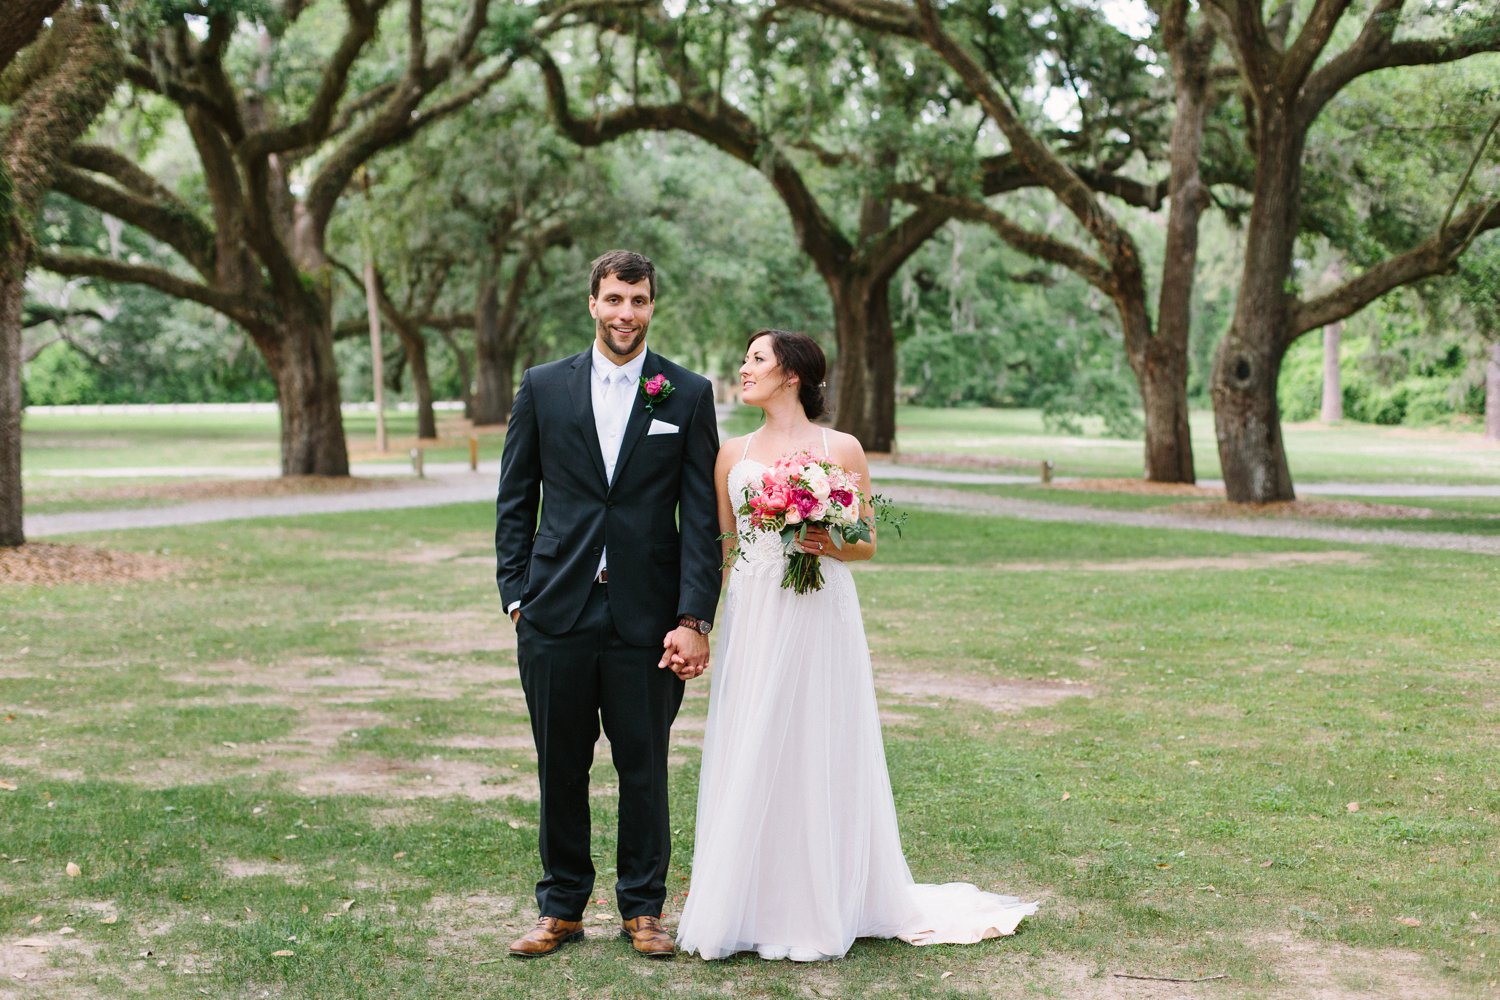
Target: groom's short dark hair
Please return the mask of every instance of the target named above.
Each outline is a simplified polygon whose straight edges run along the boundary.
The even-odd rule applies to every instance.
[[[654,263],[643,255],[629,250],[610,250],[593,261],[590,277],[589,291],[590,297],[597,297],[599,287],[602,280],[612,273],[628,284],[635,284],[644,279],[648,280],[650,296],[653,303],[656,295],[656,279]]]

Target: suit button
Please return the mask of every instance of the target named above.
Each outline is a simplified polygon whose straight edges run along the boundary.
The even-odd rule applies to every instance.
[[[613,501],[607,503],[607,509],[614,509],[616,505]]]

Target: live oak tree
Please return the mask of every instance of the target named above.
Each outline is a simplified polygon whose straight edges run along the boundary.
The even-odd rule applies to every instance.
[[[942,150],[941,136],[952,129],[940,116],[923,130],[923,113],[940,105],[928,68],[892,59],[880,39],[845,31],[833,38],[815,21],[764,20],[753,6],[733,4],[693,5],[675,17],[661,3],[579,5],[596,34],[578,32],[569,37],[579,53],[587,52],[592,64],[571,81],[551,50],[535,50],[558,128],[581,146],[601,145],[639,131],[681,131],[708,143],[764,176],[787,208],[799,246],[815,266],[831,298],[837,353],[832,381],[836,424],[874,451],[890,451],[895,439],[895,346],[889,298],[891,280],[899,268],[950,216],[943,207],[904,207],[889,189],[914,160]],[[1025,181],[1008,163],[994,162],[981,182],[993,191]],[[589,107],[580,112],[571,95],[584,90]]]
[[[1450,209],[1431,220],[1424,236],[1401,251],[1372,262],[1326,291],[1304,297],[1295,275],[1295,248],[1303,220],[1304,182],[1310,135],[1331,104],[1361,78],[1401,67],[1442,65],[1500,51],[1500,7],[1441,2],[1408,4],[1395,0],[1358,4],[1350,0],[1317,0],[1309,5],[1282,4],[1268,17],[1262,0],[1204,0],[1233,49],[1242,84],[1254,169],[1244,245],[1244,261],[1233,321],[1218,350],[1211,380],[1220,459],[1229,499],[1242,503],[1292,500],[1295,495],[1283,443],[1276,394],[1278,374],[1286,350],[1298,338],[1357,311],[1393,289],[1451,269],[1478,234],[1500,226],[1500,198],[1469,193],[1450,202]]]
[[[200,5],[154,0],[125,25],[130,48],[125,75],[138,94],[172,103],[192,143],[198,174],[183,183],[150,173],[124,145],[76,144],[54,184],[60,192],[143,231],[176,251],[181,267],[154,267],[63,248],[42,253],[39,260],[56,273],[143,284],[214,308],[246,331],[274,375],[281,414],[282,474],[346,475],[348,471],[330,308],[333,273],[326,246],[329,221],[356,171],[368,160],[472,102],[510,74],[513,47],[532,25],[533,8],[487,0],[218,0]]]
[[[1171,70],[1171,89],[1154,97],[1135,41],[1090,5],[1047,3],[998,8],[986,2],[933,3],[928,0],[792,0],[798,6],[811,7],[928,48],[951,68],[959,88],[978,104],[1008,146],[1004,152],[1058,199],[1076,223],[1077,239],[1024,226],[1008,208],[946,184],[905,185],[903,195],[912,201],[990,226],[1008,244],[1038,259],[1067,267],[1109,297],[1119,316],[1127,359],[1139,385],[1145,416],[1144,472],[1147,480],[1193,483],[1195,474],[1188,422],[1188,349],[1200,217],[1211,199],[1202,166],[1205,124],[1217,98],[1212,60],[1217,40],[1213,25],[1197,15],[1188,0],[1158,1],[1159,41]],[[1105,194],[1127,204],[1157,209],[1167,200],[1167,244],[1154,317],[1148,302],[1147,266],[1137,242]],[[1051,68],[1052,87],[1068,94],[1078,125],[1069,128],[1019,101],[1039,63]],[[1157,181],[1131,179],[1122,168],[1164,157],[1169,176]],[[1161,115],[1160,104],[1172,104],[1171,114]]]
[[[113,36],[97,5],[86,3],[44,3],[16,0],[0,11],[0,104],[5,110],[0,122],[0,547],[24,544],[21,472],[21,341],[26,273],[36,254],[36,224],[42,200],[65,152],[105,106],[121,77],[121,58]],[[46,15],[53,14],[50,27],[42,29]]]
[[[353,217],[365,212],[378,265],[381,309],[401,339],[419,400],[419,424],[423,419],[423,393],[415,365],[425,365],[425,335],[435,334],[452,352],[462,375],[466,415],[477,424],[498,424],[508,419],[514,390],[517,356],[525,334],[533,328],[537,270],[551,249],[569,244],[577,227],[616,194],[599,157],[578,154],[527,101],[529,80],[516,79],[380,160],[367,204],[357,203],[340,231],[359,228]],[[356,321],[340,325],[363,332]],[[344,244],[358,239],[343,231]]]

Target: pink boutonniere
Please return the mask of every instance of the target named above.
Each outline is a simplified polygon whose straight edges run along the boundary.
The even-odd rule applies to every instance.
[[[654,406],[663,401],[675,390],[675,386],[662,374],[657,374],[648,379],[642,375],[640,382],[640,390],[648,413],[654,412]]]

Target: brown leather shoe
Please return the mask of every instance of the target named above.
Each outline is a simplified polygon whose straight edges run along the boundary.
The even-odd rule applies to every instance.
[[[675,943],[671,935],[661,925],[658,917],[648,915],[625,920],[622,925],[621,936],[630,940],[634,949],[637,953],[649,958],[670,959],[675,955]]]
[[[541,917],[534,928],[511,944],[509,950],[511,955],[524,958],[538,957],[549,954],[559,949],[563,944],[584,938],[583,924],[579,921],[568,921],[553,917]]]

